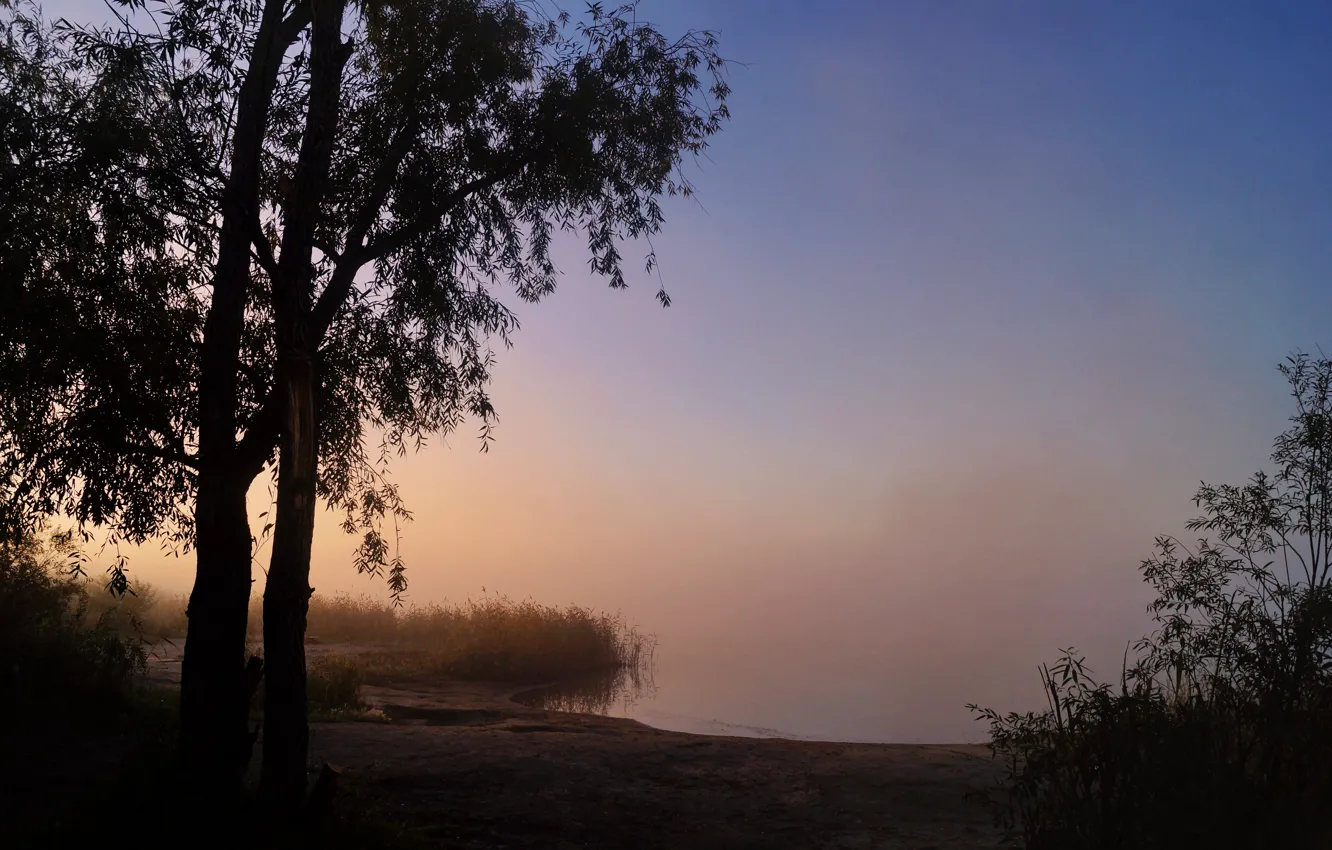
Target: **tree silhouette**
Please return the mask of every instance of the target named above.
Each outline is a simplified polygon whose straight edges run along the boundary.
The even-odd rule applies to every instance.
[[[529,302],[551,293],[558,279],[550,248],[561,230],[583,235],[593,270],[623,288],[622,244],[660,230],[660,196],[691,191],[679,168],[686,154],[699,154],[727,116],[724,68],[711,33],[694,31],[670,41],[628,6],[610,10],[591,3],[581,23],[514,0],[401,0],[378,3],[183,0],[164,4],[137,3],[112,27],[45,26],[31,12],[11,13],[0,68],[0,188],[9,198],[0,277],[16,309],[0,321],[3,468],[7,525],[20,529],[44,513],[63,511],[135,542],[159,535],[197,553],[182,683],[182,741],[195,776],[235,788],[248,756],[244,638],[252,553],[244,496],[254,478],[278,457],[277,507],[264,609],[267,674],[263,786],[277,799],[291,803],[303,791],[306,741],[303,639],[315,499],[345,511],[344,528],[362,534],[357,568],[386,574],[397,593],[405,580],[375,524],[400,506],[365,446],[367,426],[382,433],[385,453],[402,452],[474,415],[486,440],[494,413],[486,393],[494,342],[507,343],[518,319],[495,295],[504,283]]]

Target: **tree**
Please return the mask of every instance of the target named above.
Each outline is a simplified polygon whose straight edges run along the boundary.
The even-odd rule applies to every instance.
[[[367,426],[383,433],[383,455],[404,451],[474,415],[487,441],[494,412],[486,395],[494,340],[506,344],[518,321],[494,291],[507,281],[524,301],[552,293],[558,276],[550,251],[558,230],[584,234],[593,270],[623,288],[622,243],[659,231],[661,195],[692,191],[680,168],[684,154],[699,154],[727,116],[724,68],[711,33],[691,32],[669,41],[628,6],[609,11],[592,3],[582,24],[513,0],[402,0],[376,3],[182,0],[136,11],[111,28],[44,26],[27,14],[10,17],[0,96],[19,108],[4,128],[0,186],[14,186],[36,216],[13,209],[17,250],[0,255],[0,275],[21,309],[0,324],[3,463],[11,526],[57,510],[135,541],[162,535],[197,554],[182,690],[182,741],[197,775],[215,775],[234,785],[248,753],[243,645],[251,556],[244,495],[253,479],[279,456],[277,507],[265,607],[267,692],[264,786],[288,802],[301,793],[306,745],[303,638],[315,499],[345,511],[345,528],[363,534],[357,568],[387,575],[396,593],[404,587],[401,563],[391,561],[375,522],[401,507],[366,447]]]

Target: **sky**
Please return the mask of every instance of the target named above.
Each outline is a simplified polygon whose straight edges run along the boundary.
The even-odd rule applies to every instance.
[[[1236,482],[1259,468],[1290,410],[1276,365],[1294,349],[1327,345],[1332,285],[1332,6],[1324,3],[643,0],[642,13],[668,30],[715,28],[730,59],[733,120],[689,173],[697,201],[671,200],[656,251],[673,307],[655,305],[656,279],[640,274],[623,293],[590,276],[578,246],[561,246],[562,286],[546,303],[518,308],[523,327],[500,358],[492,391],[501,420],[491,452],[479,454],[474,423],[396,465],[396,477],[417,519],[401,529],[414,600],[495,593],[618,610],[658,635],[673,708],[821,737],[954,741],[972,729],[965,702],[1020,709],[1037,707],[1036,664],[1073,645],[1113,674],[1126,642],[1143,634],[1148,597],[1136,571],[1158,533],[1182,533],[1199,480]],[[385,592],[352,570],[349,543],[328,513],[318,519],[312,581],[318,591]],[[142,550],[131,565],[156,584],[186,590],[192,564]],[[99,14],[96,3],[47,3],[48,14]]]

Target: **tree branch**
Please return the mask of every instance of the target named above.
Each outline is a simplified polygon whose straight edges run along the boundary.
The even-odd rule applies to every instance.
[[[509,163],[489,173],[462,184],[438,201],[427,214],[415,218],[413,223],[383,235],[366,246],[363,255],[363,262],[372,260],[401,249],[413,240],[423,236],[428,227],[441,220],[469,195],[492,187],[505,180],[518,175],[532,160],[535,155],[525,157],[512,157]]]
[[[310,264],[319,216],[319,206],[327,191],[337,125],[343,69],[352,52],[351,46],[342,42],[340,34],[344,10],[340,3],[321,4],[314,12],[309,63],[309,88],[306,118],[290,193],[284,206],[285,216],[277,274],[272,279],[272,298],[280,338],[284,328],[300,321],[309,310],[313,283]]]
[[[237,445],[236,460],[242,474],[257,475],[276,447],[279,437],[279,425],[280,399],[275,387],[266,396],[263,405],[246,426],[244,435]]]
[[[414,114],[394,137],[384,158],[372,181],[368,198],[353,218],[341,254],[320,248],[335,260],[334,271],[313,309],[311,320],[313,343],[318,347],[334,317],[348,296],[355,275],[368,259],[362,256],[364,239],[376,221],[392,187],[393,181],[419,133],[419,124]]]
[[[254,257],[271,279],[275,279],[278,273],[278,263],[267,237],[263,230],[257,205],[251,218],[251,241],[254,248]]]
[[[195,470],[199,470],[199,463],[196,457],[170,449],[157,446],[136,444],[127,440],[118,448],[121,453],[154,457],[178,463]]]
[[[320,238],[316,237],[312,242],[313,247],[317,249],[327,257],[331,259],[336,263],[341,261],[342,257],[342,253],[335,248],[332,243],[326,241]]]
[[[536,154],[525,157],[513,157],[511,162],[487,174],[462,184],[439,200],[428,213],[416,218],[413,223],[386,234],[361,247],[362,242],[378,209],[367,204],[366,210],[371,210],[372,214],[357,222],[349,238],[343,257],[320,296],[312,314],[313,338],[319,344],[348,296],[356,274],[364,264],[396,251],[425,234],[428,228],[441,220],[470,195],[482,191],[519,174],[532,161]],[[386,195],[388,186],[384,187],[382,192]]]
[[[235,449],[236,401],[236,374],[251,279],[250,272],[259,206],[259,182],[264,136],[273,91],[284,54],[311,19],[313,5],[307,0],[299,1],[283,18],[285,0],[266,0],[248,68],[237,96],[237,117],[231,141],[231,166],[222,200],[222,231],[218,243],[212,299],[207,315],[199,383],[199,451],[208,463],[224,463]]]
[[[364,240],[376,220],[392,186],[393,180],[415,141],[419,128],[414,118],[395,136],[373,181],[368,198],[354,218],[341,254],[328,245],[314,245],[336,262],[334,270],[311,312],[311,340],[317,350],[349,294],[356,275],[364,264],[401,248],[423,235],[429,227],[441,220],[468,197],[518,175],[544,151],[544,146],[524,156],[511,155],[510,162],[488,173],[460,185],[440,199],[428,213],[416,219],[414,223],[387,234],[366,245]],[[270,391],[261,408],[250,421],[237,449],[237,459],[244,469],[260,469],[278,441],[280,399],[275,391]]]
[[[291,11],[289,15],[281,23],[278,36],[280,43],[285,47],[291,45],[296,39],[304,28],[312,22],[312,5],[310,0],[301,0]]]

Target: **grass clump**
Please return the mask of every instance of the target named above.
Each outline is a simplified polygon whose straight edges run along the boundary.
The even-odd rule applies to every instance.
[[[311,599],[307,620],[307,634],[325,642],[339,642],[369,644],[394,643],[398,638],[399,613],[390,604],[364,595],[354,596],[344,593],[331,596],[315,595]]]
[[[516,602],[502,596],[492,596],[452,606],[433,605],[407,610],[400,619],[397,646],[416,649],[421,655],[420,662],[431,672],[464,679],[482,679],[516,682],[542,682],[577,678],[617,669],[637,670],[650,662],[654,641],[628,625],[622,617],[575,606],[563,608],[541,605],[529,600]]]
[[[359,692],[365,678],[361,666],[352,656],[340,654],[316,658],[307,667],[307,695],[308,711],[313,719],[343,719],[356,717],[365,711],[366,707]]]
[[[1242,486],[1202,486],[1194,499],[1203,513],[1188,526],[1201,537],[1190,546],[1170,537],[1157,539],[1157,553],[1142,564],[1142,574],[1158,595],[1150,608],[1159,628],[1137,645],[1133,663],[1126,659],[1117,684],[1096,681],[1072,649],[1055,665],[1040,667],[1048,702],[1046,711],[1004,715],[972,706],[990,725],[992,752],[1006,764],[1006,775],[990,797],[1011,846],[1039,850],[1152,850],[1156,848],[1332,848],[1332,824],[1326,805],[1332,797],[1332,362],[1296,355],[1282,367],[1298,405],[1292,428],[1277,439],[1272,457],[1278,471],[1271,478],[1261,473]]]
[[[360,691],[363,684],[441,678],[525,684],[569,683],[577,699],[548,708],[605,713],[616,699],[641,691],[650,680],[655,639],[627,625],[623,618],[575,606],[560,608],[495,595],[454,605],[440,604],[399,608],[366,597],[341,594],[330,597],[311,597],[307,633],[311,641],[321,644],[320,651],[310,653],[307,693],[312,720],[373,720],[383,716],[367,710]],[[262,630],[261,606],[252,606],[252,629]],[[354,644],[341,652],[337,644]]]
[[[576,606],[556,607],[492,594],[460,603],[397,607],[365,595],[312,595],[307,616],[307,641],[312,644],[353,644],[345,651],[310,653],[307,693],[312,719],[367,719],[359,688],[366,683],[439,677],[523,684],[610,682],[614,688],[595,687],[599,705],[625,689],[637,692],[650,675],[656,639],[627,624],[623,617]],[[91,581],[49,573],[70,601],[60,609],[85,628],[78,634],[102,636],[113,647],[126,647],[141,664],[143,644],[185,637],[187,596],[162,595],[148,582],[126,582],[126,591],[120,598],[94,590]],[[262,596],[257,594],[250,601],[248,630],[252,652],[262,655]]]

